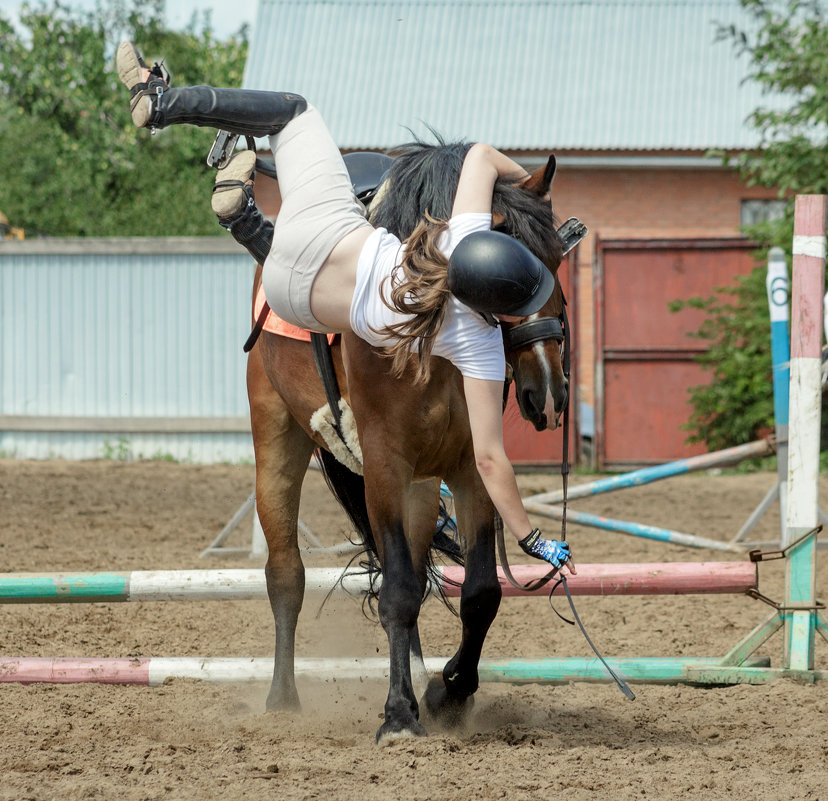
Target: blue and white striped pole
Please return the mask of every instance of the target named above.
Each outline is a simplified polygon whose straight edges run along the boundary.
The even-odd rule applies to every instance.
[[[778,496],[780,509],[780,542],[784,541],[786,529],[786,496],[788,461],[789,393],[790,379],[789,293],[789,282],[787,264],[784,252],[781,248],[775,247],[770,250],[767,271],[766,283],[771,325],[771,345],[775,430],[777,445]]]

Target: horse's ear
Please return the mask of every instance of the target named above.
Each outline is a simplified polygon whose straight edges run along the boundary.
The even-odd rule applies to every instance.
[[[550,154],[544,173],[543,178],[545,186],[545,191],[548,192],[553,182],[556,173],[557,163],[556,158],[554,154]]]
[[[523,183],[521,187],[527,191],[542,197],[548,193],[555,176],[557,163],[554,154],[551,154],[545,166],[529,176]]]

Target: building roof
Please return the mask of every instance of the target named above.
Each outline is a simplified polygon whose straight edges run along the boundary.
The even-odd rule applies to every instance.
[[[717,38],[718,25],[747,28],[750,20],[737,0],[260,0],[244,82],[246,88],[287,90],[305,95],[322,113],[342,149],[384,149],[412,138],[408,129],[425,136],[430,125],[446,137],[485,141],[508,150],[703,151],[710,148],[743,149],[757,146],[758,136],[745,122],[751,111],[768,102],[755,82],[744,81],[748,67],[746,56],[738,57],[731,41]]]

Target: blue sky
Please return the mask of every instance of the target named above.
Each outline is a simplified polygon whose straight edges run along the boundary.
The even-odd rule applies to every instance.
[[[169,24],[173,29],[186,27],[194,11],[212,10],[213,28],[218,38],[235,33],[245,22],[252,25],[254,21],[259,0],[185,0],[166,0],[166,17]],[[0,0],[0,13],[15,22],[23,0]],[[96,0],[66,0],[67,5],[92,10],[96,7]]]

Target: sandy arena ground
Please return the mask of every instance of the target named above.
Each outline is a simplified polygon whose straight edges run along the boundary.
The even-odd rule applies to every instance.
[[[379,684],[332,681],[302,685],[303,715],[264,713],[265,685],[230,686],[175,680],[159,688],[88,685],[0,685],[0,799],[123,799],[233,799],[237,798],[386,800],[547,799],[629,801],[633,799],[828,800],[828,687],[783,681],[774,685],[719,688],[636,686],[637,700],[629,703],[614,686],[580,683],[562,687],[481,685],[471,725],[462,732],[441,732],[379,748],[373,744],[387,688]],[[199,559],[199,555],[252,490],[254,469],[250,466],[0,460],[0,571],[73,571],[250,567],[247,557]],[[266,601],[230,602],[0,606],[0,655],[16,656],[271,656],[273,625]],[[720,656],[768,614],[769,607],[742,596],[579,598],[578,612],[603,653],[618,656]],[[775,480],[771,474],[688,476],[572,504],[577,509],[727,540],[732,537]],[[586,656],[590,652],[579,631],[561,623],[543,599],[507,599],[490,633],[483,657]],[[359,602],[344,598],[319,610],[309,601],[300,620],[298,654],[308,656],[376,656],[388,652],[382,628],[364,617]],[[739,558],[571,526],[569,540],[579,562],[691,561]],[[316,473],[308,474],[301,517],[326,544],[344,540],[346,521]],[[458,642],[459,621],[432,600],[423,609],[421,631],[427,655],[449,656]],[[762,592],[782,600],[781,562],[770,562],[760,570]],[[559,487],[559,476],[520,476],[525,495]],[[756,532],[764,540],[779,536],[775,507]],[[783,646],[778,633],[761,649],[779,666]],[[828,669],[828,643],[817,638],[817,667]],[[822,558],[817,593],[827,600],[828,568]],[[343,559],[320,556],[306,559],[306,566],[343,564]],[[251,527],[247,523],[228,544],[247,544]],[[557,524],[536,517],[535,522],[551,533]]]

